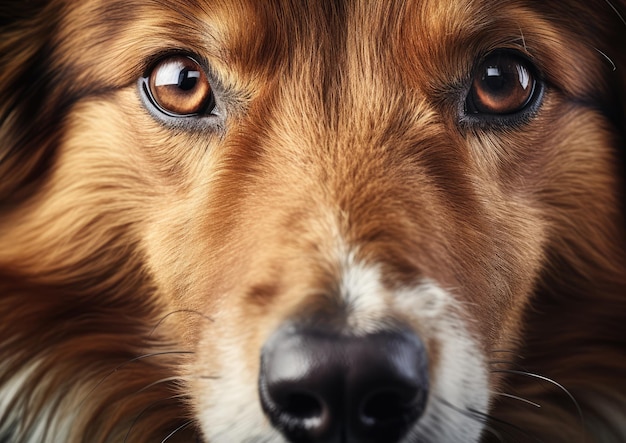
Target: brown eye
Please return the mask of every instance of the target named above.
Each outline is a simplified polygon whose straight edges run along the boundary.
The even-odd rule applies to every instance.
[[[525,108],[533,97],[536,81],[527,62],[520,58],[509,54],[493,54],[485,59],[478,67],[474,74],[471,87],[466,104],[468,113],[481,114],[513,114]]]
[[[164,113],[175,116],[190,116],[212,111],[215,104],[211,87],[202,67],[195,61],[189,57],[177,55],[165,58],[157,63],[146,78],[145,83],[149,96],[154,104]]]

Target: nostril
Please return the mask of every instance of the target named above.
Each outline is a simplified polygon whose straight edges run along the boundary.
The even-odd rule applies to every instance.
[[[423,406],[420,405],[422,395],[411,392],[405,392],[393,389],[376,391],[365,398],[361,404],[360,415],[362,422],[368,426],[383,426],[395,423],[410,422],[418,417]]]
[[[308,420],[321,418],[324,412],[322,402],[312,394],[304,392],[296,392],[286,396],[286,397],[282,403],[282,410],[284,414],[299,420]]]
[[[369,396],[364,401],[361,408],[361,416],[364,423],[371,424],[384,423],[403,415],[405,407],[404,402],[399,393],[393,392],[379,392]]]
[[[276,427],[288,435],[290,441],[299,442],[311,442],[323,438],[325,434],[329,432],[329,428],[332,424],[328,406],[320,396],[312,392],[300,389],[301,379],[276,383],[271,383],[267,386],[261,385],[261,398],[264,409]]]

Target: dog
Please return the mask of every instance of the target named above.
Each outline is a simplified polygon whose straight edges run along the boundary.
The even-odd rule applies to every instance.
[[[104,0],[28,2],[7,0],[0,8],[0,441],[4,443],[74,442],[158,442],[249,443],[626,442],[626,261],[624,178],[626,78],[626,4],[621,0],[444,0],[402,1]]]

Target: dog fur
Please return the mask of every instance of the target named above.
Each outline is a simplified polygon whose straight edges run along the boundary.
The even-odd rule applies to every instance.
[[[493,441],[626,442],[626,244],[624,232],[624,158],[626,85],[626,4],[621,0],[488,0],[360,1],[147,0],[3,1],[0,10],[0,442],[152,442],[156,441],[285,442],[264,416],[257,393],[260,349],[282,324],[330,317],[343,332],[359,336],[400,323],[409,326],[426,344],[432,389],[426,412],[403,443]],[[537,110],[519,121],[487,120],[465,116],[463,107],[476,61],[495,50],[515,51],[530,60],[544,89]],[[159,58],[181,52],[206,61],[218,111],[214,117],[177,119],[149,110],[138,82]]]

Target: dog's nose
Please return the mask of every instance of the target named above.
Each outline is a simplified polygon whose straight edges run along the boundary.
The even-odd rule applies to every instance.
[[[317,330],[302,331],[281,331],[275,334],[263,348],[259,384],[262,406],[275,428],[281,431],[291,443],[392,443],[400,441],[425,410],[428,393],[428,374],[426,353],[423,343],[415,334],[407,332],[383,332],[357,337],[328,333]]]

